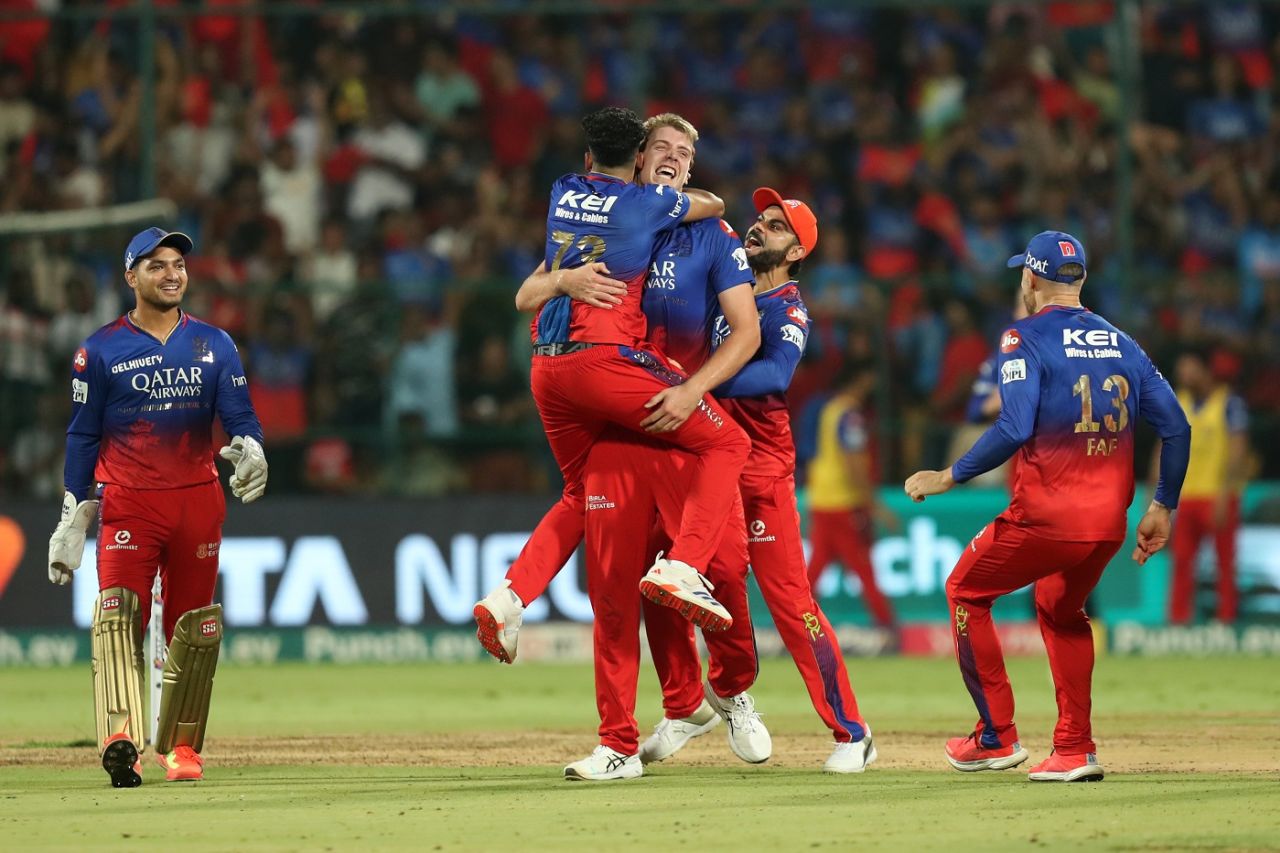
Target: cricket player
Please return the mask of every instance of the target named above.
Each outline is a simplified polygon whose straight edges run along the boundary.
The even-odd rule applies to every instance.
[[[137,298],[134,310],[92,334],[74,354],[71,375],[73,410],[67,433],[63,515],[49,541],[49,580],[65,586],[80,565],[89,527],[98,517],[97,566],[100,593],[93,608],[92,649],[95,718],[102,763],[115,787],[137,787],[142,781],[139,754],[144,744],[143,643],[154,580],[158,571],[166,601],[164,627],[168,647],[155,756],[171,782],[203,778],[202,748],[222,631],[221,605],[212,604],[226,504],[212,453],[212,421],[216,414],[231,441],[219,453],[236,467],[230,481],[233,494],[247,504],[263,496],[269,470],[261,447],[262,431],[250,401],[246,378],[235,345],[226,333],[183,312],[180,306],[189,282],[184,259],[194,246],[189,236],[152,227],[139,233],[129,242],[124,258],[125,279]]]
[[[714,393],[751,439],[752,451],[739,482],[747,523],[749,558],[754,576],[775,624],[804,681],[815,709],[834,737],[834,749],[822,768],[831,773],[860,773],[878,757],[870,731],[858,708],[835,632],[812,595],[805,564],[794,484],[795,452],[785,394],[807,343],[809,319],[796,283],[804,258],[811,254],[818,238],[817,219],[806,203],[783,197],[773,189],[759,188],[752,196],[759,217],[746,233],[744,247],[756,280],[754,291],[763,341],[753,360]],[[700,691],[701,669],[690,627],[646,608],[645,617],[652,655],[663,687],[664,718],[639,750],[643,764],[663,760],[725,717],[730,725],[731,746],[744,759],[732,736],[735,723],[748,717],[739,697],[721,696],[712,677]],[[723,346],[733,337],[717,322],[712,345]],[[717,636],[707,635],[713,677],[716,672]]]
[[[1074,236],[1050,230],[1032,237],[1025,252],[1010,259],[1009,266],[1022,268],[1021,289],[1029,317],[1013,324],[1000,338],[997,373],[1003,404],[998,418],[966,454],[945,471],[918,471],[905,482],[905,492],[917,502],[1000,465],[1016,452],[1018,456],[1009,508],[976,534],[946,582],[959,667],[980,716],[973,734],[946,742],[947,760],[960,771],[1010,768],[1028,759],[1014,724],[1014,703],[990,609],[995,599],[1031,583],[1055,687],[1059,715],[1050,756],[1029,771],[1033,781],[1101,780],[1090,721],[1094,640],[1083,604],[1126,536],[1126,511],[1134,496],[1133,456],[1135,420],[1139,417],[1153,425],[1162,440],[1159,482],[1152,502],[1138,525],[1134,558],[1140,565],[1166,545],[1188,464],[1191,430],[1171,387],[1132,338],[1081,306],[1080,295],[1088,270],[1085,249]]]
[[[724,629],[732,622],[730,614],[712,595],[703,575],[722,537],[737,478],[750,447],[745,435],[704,392],[737,369],[725,360],[692,383],[647,341],[641,296],[657,239],[683,222],[720,216],[724,203],[707,192],[686,193],[661,184],[633,184],[639,149],[646,137],[644,125],[632,111],[609,107],[585,117],[587,175],[565,175],[554,184],[548,216],[545,271],[552,274],[599,261],[627,287],[618,304],[606,309],[558,295],[541,306],[533,320],[532,392],[564,481],[563,496],[539,524],[516,563],[536,562],[535,576],[549,578],[563,566],[582,537],[584,502],[581,473],[591,447],[608,424],[652,435],[697,456],[678,534],[667,557],[658,556],[644,580],[649,595],[709,629]],[[478,604],[475,612],[485,646],[495,645],[505,626]],[[522,604],[533,599],[508,590]]]

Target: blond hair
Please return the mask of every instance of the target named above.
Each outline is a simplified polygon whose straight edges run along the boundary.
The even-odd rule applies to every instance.
[[[688,120],[677,114],[668,112],[656,115],[646,119],[643,126],[646,136],[645,141],[646,143],[655,131],[660,128],[667,127],[673,128],[689,137],[690,141],[696,145],[699,137],[698,131]]]

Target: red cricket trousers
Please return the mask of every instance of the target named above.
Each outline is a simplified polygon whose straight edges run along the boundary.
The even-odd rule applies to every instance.
[[[793,476],[780,477],[752,474],[751,463],[739,482],[747,524],[749,556],[752,570],[776,627],[801,675],[816,711],[837,742],[861,740],[867,725],[860,714],[835,631],[814,599],[807,578]],[[702,702],[701,671],[691,625],[666,608],[646,607],[645,617],[650,646],[663,690],[665,716],[676,720],[691,715]],[[755,679],[735,681],[716,667],[722,656],[730,656],[718,634],[705,633],[711,660],[709,680],[717,695],[725,697],[744,691]]]
[[[1090,723],[1094,641],[1084,603],[1122,541],[1068,542],[1043,537],[1011,523],[1002,515],[982,529],[966,548],[946,584],[958,662],[966,686],[978,710],[981,741],[985,747],[1008,746],[1018,740],[1014,718],[1014,700],[990,609],[996,599],[1034,581],[1036,611],[1055,687],[1059,715],[1052,742],[1056,751],[1067,754],[1095,752]]]
[[[565,481],[562,497],[540,522],[508,574],[512,589],[526,605],[542,592],[569,558],[583,537],[583,474],[589,452],[605,428],[611,424],[690,452],[694,457],[676,536],[668,557],[681,560],[701,571],[706,569],[720,542],[728,516],[724,509],[733,499],[738,478],[751,444],[740,428],[711,397],[704,397],[697,410],[674,432],[657,435],[645,433],[639,425],[651,412],[643,406],[655,393],[684,381],[684,377],[653,351],[606,345],[559,356],[534,356],[530,382],[547,438]]]
[[[864,509],[843,510],[810,510],[810,539],[812,551],[808,569],[808,581],[815,589],[822,573],[833,560],[839,560],[847,570],[855,574],[861,580],[863,600],[878,626],[887,627],[894,625],[896,620],[892,606],[878,586],[874,573],[871,551],[873,525],[870,513]]]
[[[697,463],[692,456],[657,443],[633,439],[611,429],[592,447],[586,467],[586,545],[588,592],[594,611],[594,655],[600,743],[625,754],[637,753],[639,732],[634,712],[639,671],[641,604],[638,584],[649,564],[649,555],[664,547],[664,529],[675,529],[680,522],[686,491]],[[735,495],[722,511],[728,522],[718,550],[709,563],[707,575],[715,587],[715,596],[734,617],[730,630],[705,634],[713,653],[712,684],[727,694],[744,691],[754,682],[758,666],[746,592],[747,555],[741,503]],[[692,626],[672,609],[651,605],[644,609],[645,619],[673,620],[681,638],[692,642]],[[701,701],[701,669],[693,649],[693,684]]]
[[[1189,624],[1194,617],[1195,583],[1195,562],[1202,540],[1212,534],[1216,554],[1217,584],[1217,619],[1225,623],[1234,623],[1238,610],[1238,593],[1236,581],[1236,548],[1240,519],[1240,507],[1238,495],[1229,499],[1226,518],[1221,526],[1215,524],[1214,517],[1215,500],[1211,498],[1183,498],[1179,506],[1172,534],[1173,570],[1168,620],[1174,624]]]
[[[164,597],[164,626],[166,641],[171,640],[176,620],[186,612],[212,604],[216,580],[223,524],[226,512],[225,497],[219,481],[174,489],[142,490],[108,483],[101,492],[97,546],[97,569],[100,590],[119,586],[133,591],[140,600],[144,632],[149,621],[153,581],[159,571]]]

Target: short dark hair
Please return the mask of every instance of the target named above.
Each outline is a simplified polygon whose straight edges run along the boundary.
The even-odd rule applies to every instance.
[[[1063,264],[1058,267],[1058,275],[1063,277],[1063,275],[1072,277],[1071,284],[1076,284],[1084,277],[1085,271],[1083,265],[1075,262],[1072,262]]]
[[[581,124],[586,136],[587,145],[597,166],[611,168],[625,165],[635,157],[646,136],[643,122],[633,110],[616,107],[607,107],[584,116]]]

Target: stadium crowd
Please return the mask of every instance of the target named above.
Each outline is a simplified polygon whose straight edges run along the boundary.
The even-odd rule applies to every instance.
[[[882,371],[875,398],[882,479],[945,463],[979,368],[1011,315],[1018,278],[1004,266],[1034,232],[1054,227],[1080,235],[1091,255],[1085,302],[1134,332],[1162,366],[1190,345],[1211,347],[1214,371],[1248,401],[1255,437],[1280,420],[1280,114],[1274,110],[1280,54],[1280,6],[1234,2],[1144,4],[1137,30],[1138,105],[1125,100],[1113,3],[996,4],[987,9],[759,11],[522,16],[203,15],[159,18],[155,45],[154,136],[149,138],[136,22],[68,18],[0,24],[0,214],[87,208],[139,199],[147,150],[155,151],[157,193],[177,203],[176,228],[195,238],[186,307],[237,337],[266,434],[274,491],[373,492],[412,495],[554,488],[554,475],[528,391],[528,321],[516,315],[511,295],[543,256],[547,189],[556,176],[582,167],[579,119],[587,108],[609,102],[683,114],[701,130],[692,181],[725,197],[735,227],[750,221],[750,191],[763,184],[811,202],[823,226],[816,254],[800,275],[814,330],[790,400],[797,414],[852,361],[875,357]],[[119,271],[129,227],[48,233],[35,238],[0,237],[0,492],[56,497],[69,396],[64,380],[76,343],[131,303]],[[1280,477],[1280,449],[1255,439],[1263,475]],[[1131,186],[1132,222],[1115,218]]]

